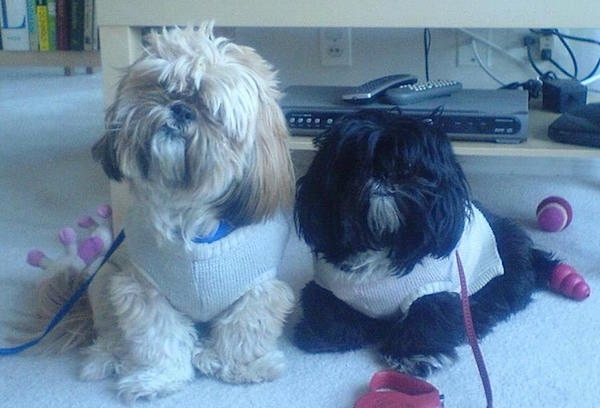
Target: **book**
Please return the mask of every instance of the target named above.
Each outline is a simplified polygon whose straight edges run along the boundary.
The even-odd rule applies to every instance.
[[[93,50],[94,48],[94,0],[84,0],[84,50],[89,51]]]
[[[57,44],[56,21],[56,0],[47,0],[48,16],[48,22],[49,44],[50,50],[54,51],[57,50]]]
[[[39,45],[39,51],[50,51],[50,43],[48,21],[48,8],[45,0],[37,0],[36,9],[37,27],[38,31]]]
[[[27,9],[26,0],[0,0],[2,16],[2,24],[1,28],[3,40],[3,50],[30,50],[29,35],[29,31],[27,25]]]
[[[56,0],[56,32],[57,50],[70,50],[69,30],[70,32],[69,13],[69,0]]]
[[[39,50],[39,35],[37,25],[37,21],[36,10],[37,0],[26,0],[27,10],[27,22],[29,33],[30,50],[35,51]]]
[[[85,0],[69,0],[69,38],[70,50],[80,51],[84,51],[84,18]]]

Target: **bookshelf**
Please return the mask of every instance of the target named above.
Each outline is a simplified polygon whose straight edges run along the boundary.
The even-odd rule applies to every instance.
[[[4,0],[1,5],[3,21],[0,29],[5,49],[0,49],[0,65],[62,66],[66,75],[71,75],[77,66],[85,67],[87,73],[92,73],[94,68],[101,64],[99,51],[93,51],[98,49],[98,32],[95,13],[95,0]]]

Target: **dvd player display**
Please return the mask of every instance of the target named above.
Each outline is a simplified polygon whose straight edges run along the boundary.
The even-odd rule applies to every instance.
[[[439,107],[442,111],[439,123],[452,140],[481,141],[503,143],[518,143],[526,140],[528,124],[528,95],[526,91],[516,90],[477,90],[465,89],[446,96],[425,100],[409,105],[395,106],[384,101],[366,105],[354,105],[343,102],[340,97],[347,88],[341,87],[309,86],[293,86],[286,89],[281,105],[292,135],[303,136],[313,136],[331,127],[335,120],[343,115],[363,109],[395,110],[406,116],[418,118],[430,116]]]

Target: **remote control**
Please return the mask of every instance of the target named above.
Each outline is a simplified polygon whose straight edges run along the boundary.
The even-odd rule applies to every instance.
[[[460,82],[453,80],[432,80],[434,81],[423,82],[419,82],[412,84],[404,85],[394,89],[389,89],[386,93],[386,97],[390,103],[398,105],[405,105],[436,97],[449,95],[463,88]]]
[[[417,82],[417,78],[412,75],[406,74],[395,74],[374,79],[348,90],[342,95],[342,99],[347,102],[358,103],[368,103],[373,101],[378,96],[382,94],[388,89],[403,85],[412,84]]]

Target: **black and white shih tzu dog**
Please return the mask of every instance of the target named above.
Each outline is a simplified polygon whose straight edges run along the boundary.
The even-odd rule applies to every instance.
[[[472,201],[465,176],[453,153],[450,142],[433,117],[428,120],[408,119],[395,112],[378,112],[365,110],[342,118],[328,131],[315,139],[317,153],[307,172],[298,182],[295,218],[300,235],[311,248],[314,258],[315,277],[301,292],[302,317],[294,331],[294,342],[303,350],[316,353],[353,350],[366,346],[376,346],[391,368],[419,376],[426,376],[457,356],[455,349],[466,341],[461,305],[456,253],[461,257],[465,272],[475,328],[479,336],[485,335],[498,323],[527,305],[534,290],[546,286],[551,272],[558,262],[550,253],[535,248],[529,237],[515,222],[491,213]]]

